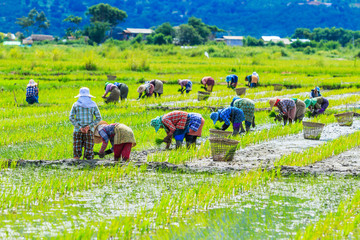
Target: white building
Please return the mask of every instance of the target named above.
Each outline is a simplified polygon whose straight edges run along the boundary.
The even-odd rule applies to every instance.
[[[244,41],[244,37],[242,36],[223,36],[224,41],[227,45],[232,46],[243,46]]]

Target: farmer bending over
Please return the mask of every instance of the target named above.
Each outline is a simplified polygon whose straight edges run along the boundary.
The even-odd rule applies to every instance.
[[[120,96],[120,92],[119,88],[115,85],[109,82],[106,82],[105,85],[105,89],[104,87],[105,92],[103,96],[101,97],[105,99],[105,103],[115,102],[116,104],[119,100]],[[109,93],[110,92],[109,98],[105,96]]]
[[[242,122],[246,119],[242,110],[235,107],[228,107],[215,112],[211,113],[210,118],[213,120],[214,126],[218,120],[220,122],[224,122],[224,123],[221,129],[221,130],[225,131],[231,124],[232,122],[233,128],[233,134],[234,136],[240,133],[239,130],[241,126],[241,133],[243,133],[246,131],[243,129]]]
[[[129,90],[127,85],[123,83],[121,83],[115,82],[114,85],[117,86],[120,91],[120,95],[121,101],[127,98]]]
[[[125,161],[129,160],[132,147],[136,146],[136,142],[135,139],[134,134],[131,128],[123,124],[118,123],[108,124],[104,121],[102,121],[95,127],[94,136],[94,143],[103,143],[99,152],[99,157],[102,158],[107,154],[114,152],[114,161],[119,161],[120,157]],[[109,142],[109,140],[113,148],[106,150]]]
[[[192,83],[191,81],[187,79],[183,79],[183,80],[179,79],[178,82],[178,83],[181,87],[182,88],[177,91],[181,92],[182,95],[186,89],[186,93],[189,93],[192,89]]]
[[[162,140],[167,144],[166,148],[168,149],[170,146],[172,138],[174,137],[176,141],[176,146],[177,148],[181,146],[184,138],[186,134],[189,130],[190,117],[188,113],[183,111],[174,111],[161,116],[159,116],[154,119],[151,120],[151,127],[152,125],[157,133],[160,128],[164,128],[167,134],[167,136]]]
[[[300,99],[292,98],[293,101],[294,99],[296,106],[296,112],[294,121],[297,122],[302,122],[303,119],[305,115],[306,107],[305,103],[301,100]]]
[[[323,114],[325,110],[326,110],[329,105],[329,101],[326,98],[322,97],[316,97],[311,99],[307,99],[304,101],[307,109],[308,107],[312,113],[312,116],[316,116],[320,114]]]
[[[255,108],[255,103],[251,100],[247,98],[244,98],[234,97],[233,101],[231,104],[232,107],[235,107],[240,109],[243,111],[245,118],[246,133],[247,132],[249,132],[251,125],[254,127],[255,127],[255,114],[254,116]],[[243,127],[241,122],[241,128],[243,131]]]
[[[154,91],[154,85],[153,85],[148,82],[146,82],[146,83],[138,87],[137,92],[139,93],[139,97],[136,99],[138,100],[145,97],[151,97]]]
[[[203,87],[206,91],[211,92],[212,92],[213,88],[215,84],[215,82],[213,78],[209,76],[205,77],[203,77],[200,83],[204,85]]]
[[[38,87],[36,82],[32,79],[31,78],[27,86],[26,91],[26,100],[28,103],[29,104],[39,103],[38,100]]]
[[[154,90],[153,90],[155,98],[157,97],[157,94],[160,98],[161,94],[163,94],[163,82],[157,79],[153,79],[155,80],[151,80],[149,83],[154,86]]]
[[[250,86],[251,88],[256,87],[259,81],[259,75],[255,72],[253,72],[251,76],[251,82]]]
[[[315,87],[315,88],[311,90],[310,94],[310,98],[313,98],[322,96],[320,92],[320,88],[319,87]]]
[[[232,89],[236,88],[238,81],[238,76],[234,74],[230,75],[229,74],[226,78],[227,86],[228,88],[232,88]]]
[[[94,153],[93,154],[94,139],[93,134],[95,125],[101,121],[101,116],[98,108],[95,102],[91,100],[92,96],[88,88],[84,87],[80,89],[80,93],[74,98],[80,98],[73,105],[70,114],[69,118],[71,122],[74,127],[73,138],[73,144],[74,150],[73,154],[75,159],[79,159],[82,155],[82,150],[84,147],[84,157],[89,160],[93,159]]]
[[[271,98],[269,101],[270,107],[272,108],[275,106],[279,109],[280,113],[282,116],[284,120],[284,127],[286,124],[288,119],[290,124],[295,120],[296,108],[295,100],[286,98],[282,99],[281,100],[275,97],[276,98]]]

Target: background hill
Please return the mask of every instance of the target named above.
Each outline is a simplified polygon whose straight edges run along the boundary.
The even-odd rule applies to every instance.
[[[34,7],[39,11],[44,11],[51,24],[50,28],[44,32],[60,36],[64,35],[66,26],[61,21],[71,14],[84,17],[83,26],[89,22],[85,14],[87,8],[101,2],[107,3],[127,12],[128,17],[121,27],[142,27],[147,28],[159,25],[164,22],[169,22],[173,25],[178,25],[186,22],[189,17],[194,16],[202,19],[206,24],[215,25],[226,30],[232,35],[249,35],[257,37],[264,35],[270,35],[291,36],[296,28],[303,27],[312,29],[316,27],[341,27],[347,29],[360,30],[360,0],[352,1],[338,0],[310,2],[302,0],[187,0],[178,1],[158,0],[106,0],[102,1],[92,0],[75,1],[71,0],[1,0],[0,5],[0,32],[14,32],[21,31],[21,27],[15,24],[17,18],[24,16]]]

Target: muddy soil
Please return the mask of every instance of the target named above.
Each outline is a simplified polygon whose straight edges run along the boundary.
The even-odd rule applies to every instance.
[[[337,124],[332,124],[325,126],[320,140],[308,140],[303,138],[303,133],[300,134],[283,137],[251,146],[238,150],[232,162],[214,162],[212,158],[207,158],[199,160],[195,160],[186,164],[187,167],[198,171],[234,171],[249,170],[259,168],[259,167],[269,169],[274,168],[274,161],[284,155],[288,155],[292,152],[300,152],[306,149],[324,144],[341,136],[353,133],[359,130],[360,122],[359,120],[355,120],[353,126],[349,127],[341,127]]]
[[[304,167],[290,166],[283,166],[281,171],[284,175],[291,174],[310,174],[315,175],[322,174],[333,175],[331,174],[347,175],[360,176],[360,160],[359,156],[360,152],[360,146],[355,148],[341,154],[334,156],[322,161]]]

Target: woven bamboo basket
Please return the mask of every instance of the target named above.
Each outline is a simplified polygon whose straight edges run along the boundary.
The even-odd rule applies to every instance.
[[[274,84],[273,87],[274,85],[274,90],[277,91],[281,91],[283,87],[283,85],[279,84]]]
[[[303,128],[304,138],[307,139],[315,140],[319,140],[321,136],[321,134],[325,125],[326,124],[321,123],[307,122],[303,122]]]
[[[245,95],[246,91],[246,88],[244,87],[242,88],[237,88],[235,89],[236,93],[238,96]]]
[[[232,161],[236,151],[239,141],[223,138],[210,138],[211,150],[214,162],[215,161]]]
[[[333,115],[337,118],[336,119],[340,126],[352,126],[353,122],[353,118],[354,114],[353,112],[347,112],[345,113],[335,114]]]
[[[116,80],[116,76],[112,75],[107,75],[107,79],[110,80]]]
[[[207,92],[212,92],[214,85],[208,85],[206,89]]]
[[[226,131],[215,129],[211,129],[209,130],[210,132],[210,138],[228,138],[232,133],[233,132],[227,131]]]
[[[206,100],[210,97],[210,93],[208,92],[198,91],[198,101],[201,101]]]

